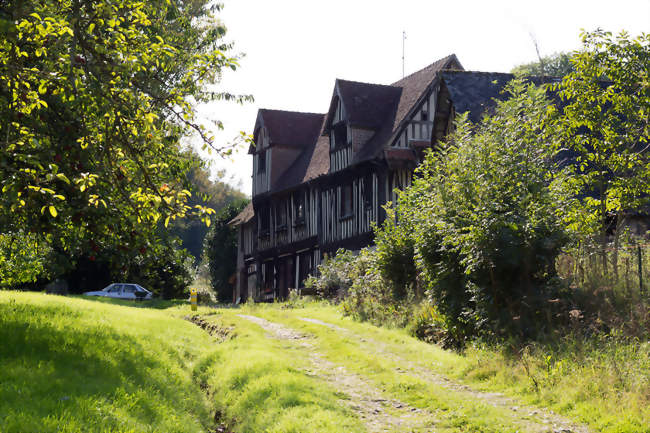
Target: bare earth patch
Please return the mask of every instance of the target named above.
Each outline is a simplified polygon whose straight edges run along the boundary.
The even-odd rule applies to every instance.
[[[204,330],[212,336],[216,338],[220,341],[224,341],[227,339],[232,337],[233,329],[228,327],[224,327],[212,322],[207,321],[199,315],[195,314],[190,316],[185,316],[184,319],[190,321]]]
[[[520,404],[515,400],[500,393],[483,392],[475,390],[466,385],[454,381],[442,375],[417,365],[402,357],[388,350],[386,345],[378,341],[365,338],[358,338],[348,329],[313,318],[300,318],[300,320],[321,325],[345,334],[356,339],[375,353],[382,355],[399,363],[404,368],[396,368],[397,373],[405,374],[414,373],[417,377],[454,392],[461,393],[469,399],[480,399],[496,407],[501,407],[510,410],[526,432],[537,433],[594,433],[587,426],[577,424],[547,409],[541,409],[536,407]]]
[[[349,406],[364,422],[369,432],[407,431],[411,432],[424,431],[431,431],[436,421],[434,415],[421,409],[415,408],[397,400],[388,398],[378,389],[358,375],[350,372],[344,367],[324,359],[322,355],[314,351],[314,345],[308,341],[308,336],[290,328],[255,316],[245,315],[238,316],[257,324],[267,331],[271,337],[286,340],[297,340],[302,347],[310,352],[311,368],[305,373],[324,379],[347,397],[341,401]]]

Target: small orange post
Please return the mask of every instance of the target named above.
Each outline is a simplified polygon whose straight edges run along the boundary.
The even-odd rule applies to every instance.
[[[197,309],[197,291],[195,288],[191,288],[190,291],[190,297],[191,309],[192,311],[196,311]]]

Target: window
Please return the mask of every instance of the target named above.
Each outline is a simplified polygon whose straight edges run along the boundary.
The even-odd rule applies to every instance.
[[[264,150],[259,153],[258,154],[258,163],[257,172],[260,173],[264,173],[266,169],[266,150]]]
[[[259,237],[263,238],[269,236],[270,222],[270,212],[268,206],[264,206],[260,208],[259,217]]]
[[[347,126],[344,122],[340,122],[334,126],[333,130],[334,140],[334,147],[342,147],[348,145],[348,135]]]
[[[366,209],[372,208],[373,202],[373,179],[371,175],[369,175],[364,178],[364,205]]]
[[[304,252],[299,255],[299,287],[304,287],[304,282],[313,271],[312,260],[312,252]]]
[[[341,191],[340,212],[340,218],[346,218],[352,215],[352,185],[346,185],[341,187]]]
[[[304,192],[299,192],[294,195],[293,199],[294,211],[294,218],[295,216],[294,226],[298,226],[304,224],[305,220],[305,207]]]
[[[425,110],[424,109],[421,113],[421,119],[419,120],[426,121],[428,120],[428,112]]]
[[[286,229],[287,220],[286,203],[285,201],[281,201],[276,208],[276,231],[278,231]]]

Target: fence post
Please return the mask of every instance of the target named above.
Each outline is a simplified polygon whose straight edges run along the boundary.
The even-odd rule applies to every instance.
[[[640,245],[637,245],[638,270],[639,276],[639,288],[641,296],[644,296],[643,273],[642,254],[641,247]]]
[[[191,288],[190,291],[190,296],[191,310],[193,311],[197,311],[197,289],[193,288]]]

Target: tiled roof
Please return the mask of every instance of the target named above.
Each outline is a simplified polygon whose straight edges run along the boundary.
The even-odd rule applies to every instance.
[[[322,124],[324,115],[317,113],[309,113],[277,110],[265,109],[260,109],[256,126],[257,130],[260,116],[269,134],[270,145],[280,145],[294,147],[304,147],[306,143],[310,143],[315,140]],[[252,153],[256,150],[252,145],[248,153]]]
[[[502,92],[505,85],[515,77],[514,74],[504,73],[467,71],[443,71],[441,76],[450,94],[451,100],[457,114],[468,112],[468,119],[474,123],[479,122],[485,110],[495,106],[495,100],[504,100],[509,96]],[[551,77],[529,77],[525,78],[537,85],[543,83],[547,83],[559,80],[559,78]]]
[[[330,165],[329,152],[329,136],[318,134],[317,138],[306,145],[304,150],[298,157],[280,177],[274,186],[272,186],[272,191],[276,192],[292,188],[300,184],[316,178],[329,172]]]
[[[228,223],[229,225],[238,226],[246,223],[250,221],[254,216],[254,210],[252,200],[239,214]]]
[[[371,84],[337,79],[336,84],[351,125],[377,130],[370,140],[355,154],[353,164],[383,156],[382,150],[394,133],[401,128],[416,104],[434,82],[440,71],[451,68],[462,68],[455,55],[452,54],[390,85]],[[271,188],[272,193],[292,188],[302,183],[329,173],[329,141],[327,123],[335,108],[331,104],[329,114],[302,113],[274,110],[260,110],[260,115],[269,132],[271,144],[280,144],[305,148],[302,152]]]
[[[453,69],[462,70],[463,68],[454,53],[448,56],[438,60],[430,65],[392,84],[392,86],[402,87],[402,93],[392,127],[392,131],[396,131],[410,112],[415,104],[436,77],[438,73],[446,69]]]
[[[349,121],[352,126],[356,126],[365,127],[371,129],[379,129],[383,124],[388,115],[394,114],[395,106],[400,97],[402,90],[398,87],[350,81],[337,79],[337,86]]]

